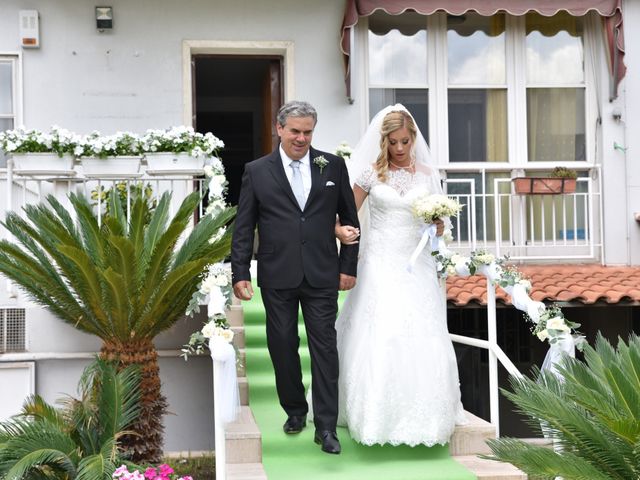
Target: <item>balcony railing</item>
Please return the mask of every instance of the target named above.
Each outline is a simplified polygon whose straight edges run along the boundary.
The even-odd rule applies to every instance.
[[[602,205],[600,168],[596,166],[583,167],[578,177],[576,193],[556,195],[515,195],[511,183],[511,178],[525,171],[502,167],[491,167],[472,169],[455,166],[442,171],[446,192],[466,205],[463,211],[454,221],[454,243],[451,247],[463,253],[479,249],[486,249],[517,261],[552,261],[560,259],[572,261],[597,261],[602,258]],[[63,177],[35,177],[15,175],[10,171],[0,175],[0,187],[6,194],[0,197],[0,219],[9,210],[20,212],[25,204],[40,202],[49,194],[54,194],[64,205],[69,192],[81,193],[92,199],[100,219],[104,213],[105,203],[96,192],[121,187],[127,199],[135,185],[150,186],[153,196],[159,196],[166,191],[173,191],[172,208],[176,208],[188,193],[206,188],[205,180],[188,176],[143,175],[136,178],[120,178],[98,179],[79,176]],[[127,212],[131,204],[126,200]],[[203,214],[201,205],[199,214]]]
[[[574,261],[597,261],[603,258],[601,177],[598,165],[580,169],[575,193],[552,195],[519,195],[514,193],[510,178],[523,174],[523,170],[493,168],[445,170],[441,173],[445,179],[445,190],[449,196],[457,198],[465,207],[459,217],[454,220],[454,243],[451,248],[465,252],[480,249],[486,249],[500,255],[508,255],[510,259],[520,261],[555,261],[559,259]]]

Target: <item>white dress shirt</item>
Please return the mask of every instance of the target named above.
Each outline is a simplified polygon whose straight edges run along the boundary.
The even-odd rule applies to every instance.
[[[311,179],[310,158],[309,152],[308,152],[299,160],[300,164],[300,171],[304,190],[305,200],[308,199],[312,181]],[[279,150],[285,173],[290,184],[291,185],[293,174],[292,168],[290,164],[293,160],[288,157],[282,148],[282,146],[279,146]]]

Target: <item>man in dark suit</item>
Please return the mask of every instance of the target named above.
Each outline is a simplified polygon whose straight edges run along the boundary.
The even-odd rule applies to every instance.
[[[326,453],[340,453],[341,448],[336,433],[338,406],[338,360],[335,325],[338,291],[351,289],[355,285],[358,245],[344,245],[338,253],[334,229],[337,214],[342,224],[358,226],[357,213],[345,163],[342,158],[311,148],[311,141],[317,118],[316,110],[306,102],[293,101],[281,107],[277,116],[277,130],[281,143],[273,153],[247,164],[244,171],[233,237],[231,257],[234,293],[239,299],[248,300],[253,296],[249,268],[254,242],[254,229],[258,228],[257,274],[266,313],[267,342],[274,369],[279,400],[288,417],[283,427],[286,434],[299,433],[305,427],[308,408],[302,379],[297,321],[299,304],[302,309],[311,357],[313,413],[316,431],[314,439]]]

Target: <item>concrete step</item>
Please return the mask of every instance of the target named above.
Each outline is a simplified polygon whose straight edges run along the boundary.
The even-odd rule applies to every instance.
[[[248,380],[246,376],[238,377],[238,382],[240,401],[241,405],[246,406],[244,405],[249,405],[249,389]]]
[[[226,312],[226,317],[229,325],[234,326],[242,326],[244,322],[243,321],[243,309],[242,305],[238,304],[231,304],[229,308]]]
[[[482,459],[472,455],[464,456],[453,456],[453,459],[475,474],[479,480],[525,480],[528,478],[526,474],[511,464]]]
[[[238,377],[242,377],[246,376],[246,350],[244,349],[238,349],[237,352],[237,356],[236,369],[237,375]]]
[[[245,332],[245,328],[241,326],[232,326],[231,329],[234,333],[234,335],[232,343],[235,347],[239,349],[243,349],[246,347]]]
[[[227,464],[227,471],[226,480],[267,480],[267,476],[263,466],[261,463],[247,463],[243,464]]]
[[[495,438],[496,434],[495,427],[490,423],[470,413],[465,411],[468,423],[465,425],[457,425],[449,443],[449,449],[452,456],[464,456],[478,454],[487,454],[492,452],[486,443],[487,439]]]
[[[250,407],[243,406],[237,420],[225,427],[226,455],[226,460],[227,464],[248,464],[261,463],[262,459],[262,453],[261,434]]]

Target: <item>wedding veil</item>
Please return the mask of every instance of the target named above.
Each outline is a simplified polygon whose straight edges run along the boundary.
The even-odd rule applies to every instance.
[[[415,122],[417,133],[413,148],[416,164],[416,171],[420,171],[427,176],[429,192],[441,194],[443,191],[440,176],[431,155],[430,150],[424,137],[421,133],[411,113],[401,103],[385,107],[374,116],[365,133],[355,147],[347,164],[350,181],[352,185],[357,182],[364,170],[375,162],[380,151],[381,128],[384,118],[389,112],[400,111],[407,112]],[[359,215],[361,237],[366,244],[361,246],[362,250],[366,245],[369,220],[368,197],[360,208]]]

